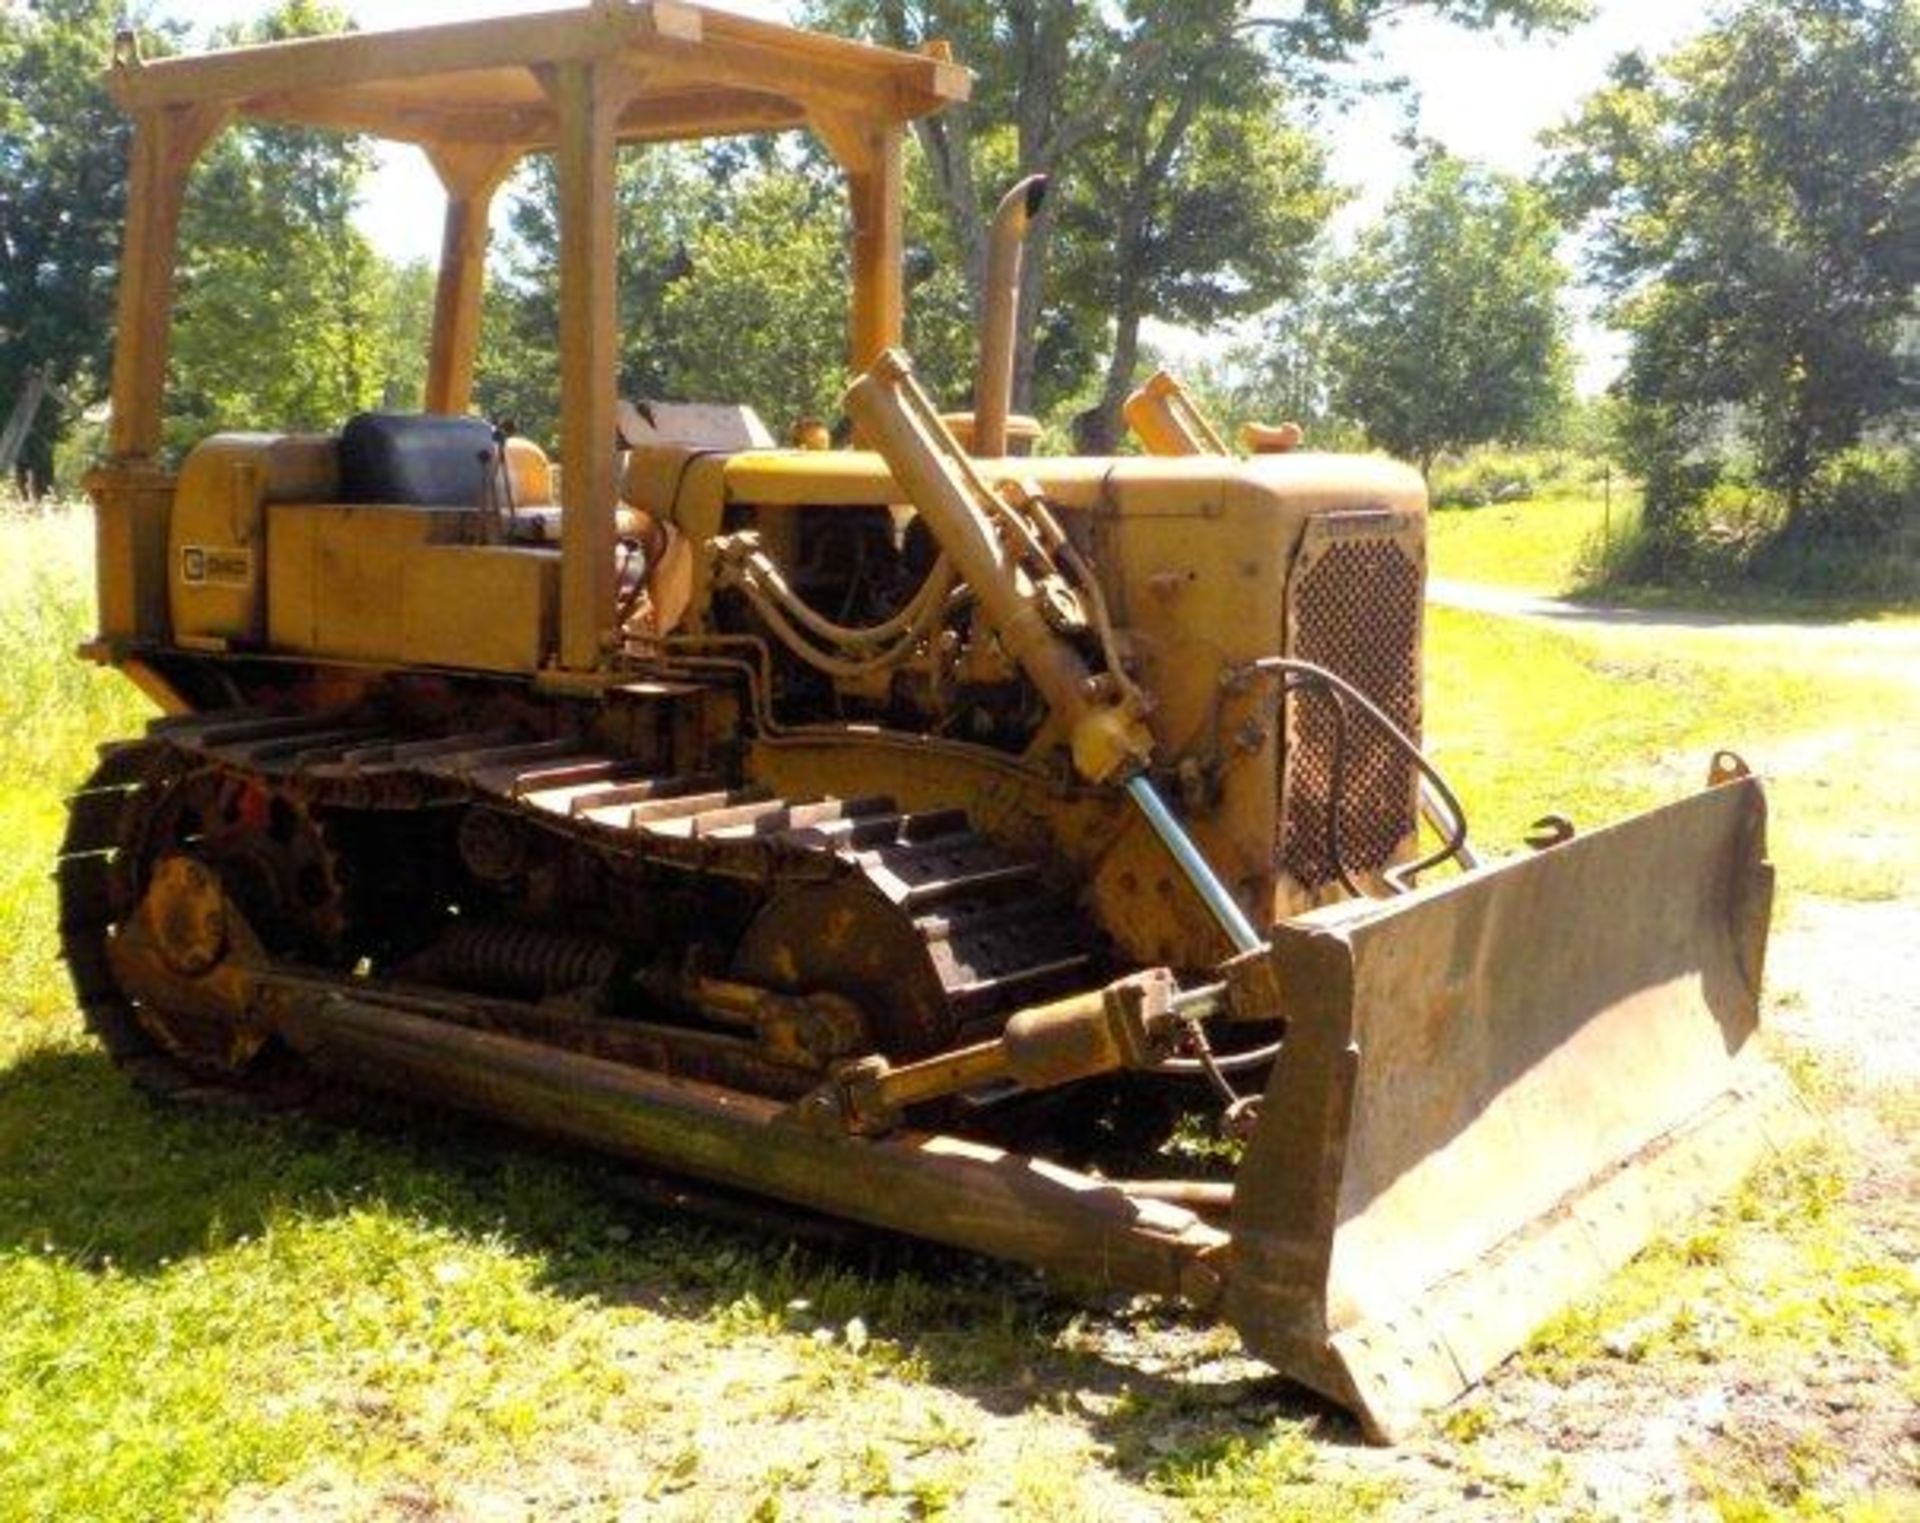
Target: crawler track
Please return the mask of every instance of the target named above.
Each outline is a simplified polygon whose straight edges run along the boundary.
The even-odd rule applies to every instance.
[[[253,710],[230,710],[159,721],[144,740],[107,748],[96,773],[73,799],[59,869],[63,945],[88,1025],[142,1086],[167,1094],[199,1080],[158,1042],[115,985],[106,953],[113,926],[130,914],[139,893],[140,822],[176,779],[210,769],[251,779],[319,815],[342,817],[462,810],[509,822],[619,872],[651,873],[697,895],[709,887],[757,907],[735,975],[847,993],[863,1003],[887,1002],[885,1029],[896,1051],[920,1053],[991,1032],[1016,1008],[1097,983],[1105,974],[1097,933],[1035,863],[1014,857],[972,827],[963,808],[903,811],[887,797],[781,798],[753,785],[714,774],[650,774],[636,762],[573,738],[533,739],[501,732],[404,733],[339,715],[280,716]],[[846,907],[857,933],[839,942],[821,922]]]

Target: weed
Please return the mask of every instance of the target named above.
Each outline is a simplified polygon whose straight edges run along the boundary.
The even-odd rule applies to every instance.
[[[1151,1472],[1147,1482],[1155,1489],[1184,1503],[1191,1516],[1203,1519],[1261,1519],[1276,1523],[1311,1520],[1322,1523],[1376,1516],[1394,1498],[1394,1486],[1384,1481],[1345,1476],[1335,1478],[1321,1475],[1314,1447],[1303,1425],[1284,1426],[1260,1443],[1237,1435],[1209,1441],[1193,1451],[1170,1456]]]
[[[1712,1210],[1701,1227],[1685,1236],[1657,1243],[1611,1280],[1602,1295],[1562,1313],[1532,1339],[1523,1358],[1534,1371],[1562,1385],[1609,1359],[1631,1362],[1719,1361],[1738,1356],[1746,1366],[1789,1365],[1815,1346],[1831,1357],[1877,1360],[1897,1369],[1911,1364],[1920,1316],[1920,1272],[1889,1257],[1862,1233],[1843,1199],[1847,1173],[1833,1143],[1815,1140],[1770,1159],[1731,1200]]]
[[[1440,1428],[1452,1442],[1461,1446],[1471,1445],[1489,1432],[1495,1422],[1490,1403],[1483,1399],[1468,1399],[1457,1404],[1448,1410],[1441,1419]]]

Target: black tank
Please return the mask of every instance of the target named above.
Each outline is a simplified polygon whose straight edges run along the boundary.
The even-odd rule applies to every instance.
[[[339,451],[343,500],[353,503],[395,503],[426,507],[479,508],[486,504],[486,474],[496,449],[491,428],[482,418],[446,415],[362,413],[352,418],[342,431]]]

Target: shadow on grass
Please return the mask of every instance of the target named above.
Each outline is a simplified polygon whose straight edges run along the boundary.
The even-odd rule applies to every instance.
[[[1157,1306],[1105,1312],[1055,1294],[1030,1270],[781,1208],[765,1226],[728,1225],[755,1209],[741,1198],[711,1197],[700,1211],[677,1184],[638,1177],[624,1167],[459,1116],[359,1096],[329,1102],[313,1114],[258,1115],[153,1103],[134,1092],[96,1049],[38,1049],[0,1072],[0,1253],[51,1253],[83,1268],[149,1276],[287,1224],[352,1211],[384,1211],[465,1236],[497,1238],[539,1265],[542,1284],[554,1293],[710,1324],[736,1318],[798,1336],[859,1317],[874,1338],[894,1345],[915,1372],[1003,1417],[1038,1410],[1074,1413],[1111,1452],[1114,1470],[1137,1481],[1178,1455],[1188,1460],[1257,1439],[1276,1420],[1313,1421],[1319,1439],[1358,1445],[1357,1425],[1297,1386],[1237,1356],[1195,1322]]]
[[[1640,622],[1703,628],[1759,623],[1820,628],[1870,625],[1876,621],[1906,619],[1920,613],[1920,600],[1911,593],[1891,593],[1884,596],[1804,593],[1762,585],[1670,584],[1590,578],[1578,581],[1565,593],[1565,601],[1589,616],[1622,623]]]
[[[1761,631],[1790,626],[1817,636],[1831,635],[1869,647],[1884,646],[1891,654],[1920,646],[1920,631],[1910,623],[1874,621],[1916,611],[1911,604],[1810,604],[1804,601],[1769,602],[1761,599],[1717,598],[1683,589],[1609,585],[1582,585],[1561,596],[1548,596],[1519,589],[1436,577],[1429,582],[1429,601],[1441,606],[1505,617],[1532,618],[1563,625],[1593,625],[1618,628]]]

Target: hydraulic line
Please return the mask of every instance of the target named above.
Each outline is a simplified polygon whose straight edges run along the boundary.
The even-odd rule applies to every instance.
[[[1435,851],[1411,864],[1389,870],[1383,875],[1397,892],[1406,892],[1416,876],[1442,863],[1459,858],[1466,847],[1467,825],[1464,809],[1449,784],[1406,733],[1353,683],[1324,667],[1297,659],[1274,656],[1253,661],[1248,668],[1328,687],[1356,706],[1418,771],[1432,792],[1426,803],[1433,813],[1444,812],[1449,824],[1445,839]]]
[[[1239,954],[1257,951],[1265,942],[1143,772],[1132,777],[1125,785],[1129,794]]]
[[[1353,684],[1317,664],[1273,656],[1253,663],[1255,669],[1280,674],[1285,690],[1317,690],[1334,702],[1338,728],[1335,780],[1331,793],[1329,833],[1335,867],[1348,891],[1360,895],[1340,857],[1337,819],[1344,779],[1342,760],[1349,726],[1346,704],[1351,701],[1417,766],[1422,778],[1422,807],[1437,829],[1444,828],[1447,839],[1434,854],[1386,875],[1391,886],[1404,893],[1410,878],[1446,860],[1465,857],[1467,828],[1464,811],[1449,785],[1409,737]],[[1239,951],[1252,951],[1264,944],[1144,775],[1128,781],[1128,790]],[[1167,1057],[1153,1071],[1183,1077],[1204,1077],[1223,1098],[1232,1091],[1225,1077],[1273,1062],[1283,1045],[1278,1040],[1240,1053],[1214,1053],[1199,1023],[1223,1002],[1223,986],[1207,985],[1176,996],[1176,1010],[1189,1023],[1198,1057]]]
[[[848,648],[849,658],[858,659],[858,653],[907,633],[922,634],[929,618],[945,601],[956,580],[951,559],[942,554],[910,599],[894,614],[879,624],[863,627],[845,625],[825,617],[806,603],[787,581],[773,560],[755,549],[728,559],[728,568],[747,590],[760,593],[779,605],[780,609],[822,641]]]

